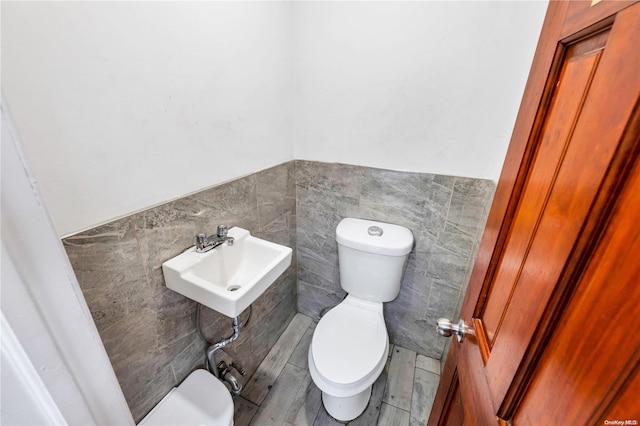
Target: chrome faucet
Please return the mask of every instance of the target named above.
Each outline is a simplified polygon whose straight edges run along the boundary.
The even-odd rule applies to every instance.
[[[195,240],[195,244],[196,252],[203,253],[213,249],[218,246],[224,243],[232,247],[235,238],[226,236],[228,231],[226,225],[219,225],[217,228],[217,234],[208,237],[204,234],[201,233],[196,236]]]

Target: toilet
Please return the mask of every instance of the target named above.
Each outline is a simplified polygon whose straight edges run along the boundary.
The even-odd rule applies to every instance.
[[[398,295],[405,266],[414,241],[411,231],[403,226],[345,217],[336,228],[341,286],[349,294],[342,302],[324,315],[315,328],[308,354],[309,369],[313,381],[322,392],[322,400],[327,412],[337,420],[348,421],[356,418],[365,410],[369,401],[373,384],[383,371],[389,351],[389,341],[383,313],[383,303],[394,300]]]
[[[138,426],[233,426],[234,405],[230,393],[223,383],[205,369],[199,369],[192,372],[178,387],[174,387],[140,422]]]

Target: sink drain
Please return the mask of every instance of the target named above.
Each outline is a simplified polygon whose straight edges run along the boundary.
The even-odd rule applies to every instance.
[[[241,288],[239,285],[234,285],[229,287],[228,286],[227,291],[235,291]]]

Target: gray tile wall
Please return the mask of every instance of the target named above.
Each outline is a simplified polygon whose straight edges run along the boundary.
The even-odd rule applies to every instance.
[[[63,242],[133,415],[137,422],[174,386],[203,363],[205,343],[197,336],[194,319],[196,303],[166,288],[160,264],[191,246],[196,232],[213,233],[219,223],[243,227],[259,237],[295,248],[292,265],[265,294],[254,303],[252,320],[236,342],[228,348],[227,353],[244,365],[249,379],[297,311],[316,318],[324,308],[340,302],[345,294],[340,287],[334,228],[343,217],[357,217],[404,225],[411,229],[416,239],[416,245],[410,256],[399,297],[384,308],[392,343],[437,359],[441,357],[446,339],[437,339],[433,326],[438,316],[453,317],[469,273],[495,188],[491,181],[425,174],[399,172],[355,166],[304,161],[292,161],[66,238]],[[230,319],[205,308],[201,312],[205,334],[213,341],[231,334]]]
[[[179,383],[194,369],[203,365],[205,343],[197,335],[194,319],[196,303],[166,288],[161,270],[161,264],[193,244],[197,232],[213,233],[218,224],[244,227],[255,236],[296,248],[294,161],[284,164],[113,222],[64,239],[64,245],[134,418],[138,421],[174,386]],[[296,263],[295,250],[292,265],[265,294],[254,303],[252,320],[227,352],[246,368],[247,378],[251,376],[296,312]],[[201,311],[205,334],[212,340],[218,340],[232,333],[231,320],[206,308]]]
[[[437,359],[441,358],[446,340],[437,336],[434,326],[438,317],[454,317],[471,269],[495,189],[493,181],[417,173],[408,173],[355,166],[304,161],[296,161],[296,177],[298,264],[298,310],[302,313],[316,318],[324,308],[340,302],[346,293],[340,288],[335,228],[343,217],[354,217],[404,225],[413,231],[416,243],[410,256],[399,296],[395,301],[385,304],[385,315],[391,342],[400,346]]]

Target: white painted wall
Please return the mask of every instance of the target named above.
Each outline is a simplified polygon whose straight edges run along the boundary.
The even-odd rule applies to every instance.
[[[546,10],[547,2],[495,1],[354,2],[297,2],[294,9],[294,123],[295,157],[299,159],[355,164],[392,169],[498,180]]]
[[[291,4],[287,2],[2,2],[2,87],[58,234],[64,236],[164,202],[293,159],[291,99]]]
[[[546,7],[546,2],[367,2],[234,2],[2,2],[2,89],[8,101],[34,173],[59,236],[65,236],[294,158],[498,180]]]
[[[23,149],[3,99],[1,105],[1,160],[0,173],[1,263],[0,273],[2,358],[0,424],[11,425],[134,425],[133,419],[62,244],[53,227],[33,175],[26,161]]]

